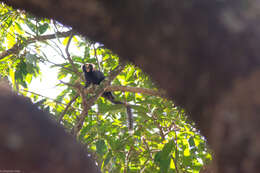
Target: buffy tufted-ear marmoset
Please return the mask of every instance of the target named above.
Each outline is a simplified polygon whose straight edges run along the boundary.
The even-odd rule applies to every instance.
[[[95,69],[94,64],[89,64],[91,63],[82,65],[82,69],[85,77],[85,87],[87,88],[90,84],[94,84],[99,85],[105,78],[104,74],[100,71]],[[107,99],[111,102],[115,104],[121,104],[125,106],[127,111],[128,119],[128,126],[129,130],[132,130],[133,128],[133,117],[130,105],[127,103],[119,101],[116,101],[114,96],[113,96],[112,92],[108,91],[103,93],[102,96],[103,97]]]

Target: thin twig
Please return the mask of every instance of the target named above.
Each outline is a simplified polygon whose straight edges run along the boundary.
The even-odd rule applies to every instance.
[[[68,60],[72,67],[76,72],[77,68],[74,63],[72,59],[71,58],[69,51],[69,47],[72,39],[74,35],[75,34],[71,33],[67,44],[65,50],[67,57]]]
[[[57,52],[65,61],[66,59],[66,58],[62,50],[55,41],[50,40],[50,42],[54,44],[54,46],[47,42],[45,43],[48,45],[52,48],[53,48],[55,52]]]
[[[78,82],[75,82],[75,84],[72,84],[64,82],[60,80],[60,83],[64,84],[70,87],[80,90],[82,88],[80,87],[84,87]]]
[[[143,142],[145,144],[146,148],[149,153],[150,158],[152,159],[153,157],[152,156],[152,152],[151,154],[150,148],[144,136],[143,138],[142,136]]]
[[[49,63],[54,65],[55,66],[60,67],[71,72],[73,72],[77,74],[78,74],[78,71],[75,71],[72,69],[66,67],[65,68],[63,64],[58,64],[53,62],[48,59],[46,54],[43,52],[42,51],[43,56],[45,59],[44,60],[40,59],[42,63],[48,62]],[[36,53],[36,51],[32,49],[29,50]]]
[[[61,64],[57,64],[47,59],[46,60],[47,62],[54,65],[55,66],[60,67],[71,72],[73,72],[77,74],[78,74],[78,71],[73,71],[75,70],[65,67],[63,67],[65,66]]]
[[[56,100],[56,99],[51,98],[37,93],[35,92],[23,89],[20,90],[26,92],[27,92],[38,96],[46,98],[46,99],[51,100],[55,102],[63,105],[68,105],[66,104],[61,102]]]
[[[27,92],[32,94],[37,95],[41,97],[45,98],[49,100],[51,100],[56,103],[59,104],[66,106],[68,106],[68,104],[64,103],[61,102],[55,99],[42,95],[35,92],[29,91],[30,90],[21,89],[22,91]],[[83,111],[81,109],[77,108],[72,108],[78,111]]]

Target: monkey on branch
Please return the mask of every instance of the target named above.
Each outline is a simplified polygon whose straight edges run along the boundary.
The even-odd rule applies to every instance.
[[[105,78],[104,73],[100,71],[95,69],[95,68],[94,64],[89,64],[91,63],[82,65],[82,69],[85,77],[85,86],[86,88],[90,86],[92,84],[99,85]],[[107,99],[114,104],[121,104],[125,106],[126,108],[127,113],[128,117],[128,126],[129,130],[132,130],[133,128],[133,116],[130,105],[128,103],[115,100],[115,98],[112,93],[113,92],[107,91],[103,93],[102,96],[103,97]]]

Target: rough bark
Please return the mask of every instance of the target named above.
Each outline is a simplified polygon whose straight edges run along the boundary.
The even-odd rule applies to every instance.
[[[77,31],[94,40],[104,43],[106,47],[110,48],[122,58],[130,60],[139,66],[152,76],[162,88],[166,89],[169,95],[176,103],[184,107],[195,121],[202,132],[208,139],[216,155],[214,171],[219,172],[237,173],[242,172],[260,172],[260,167],[258,163],[260,158],[260,126],[259,109],[260,105],[259,82],[259,76],[260,52],[258,48],[260,44],[259,0],[244,1],[240,0],[211,0],[163,0],[159,1],[137,0],[56,0],[1,0],[16,8],[21,8],[29,11],[39,16],[54,18],[67,25],[73,26]]]

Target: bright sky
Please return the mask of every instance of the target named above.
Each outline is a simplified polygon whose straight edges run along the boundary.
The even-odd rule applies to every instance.
[[[29,91],[31,91],[54,99],[62,90],[55,86],[57,85],[59,81],[57,79],[57,70],[53,68],[50,68],[48,65],[40,64],[40,68],[42,72],[41,80],[40,78],[33,79],[31,84],[29,86]]]
[[[49,67],[53,64],[48,63],[44,64],[40,62],[40,69],[42,74],[40,78],[39,77],[32,80],[31,84],[29,85],[28,90],[47,97],[54,99],[63,89],[60,87],[55,86],[60,82],[57,78],[58,71],[57,68],[53,68]],[[43,48],[44,52],[51,62],[53,62],[57,64],[64,63],[64,59],[59,55],[53,49],[48,46]],[[69,51],[71,55],[75,55],[75,52],[77,52],[77,56],[78,55],[82,56],[83,52],[82,50],[81,50],[73,44],[73,39],[70,45],[69,50]],[[61,46],[62,50],[64,55],[66,55],[65,50],[65,46]],[[68,78],[65,78],[61,80],[64,82],[68,82]],[[55,42],[59,45],[61,44],[59,43]]]

